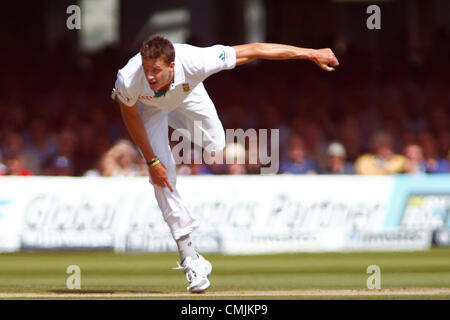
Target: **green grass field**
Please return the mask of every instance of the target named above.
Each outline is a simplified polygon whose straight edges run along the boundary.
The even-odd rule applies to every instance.
[[[176,266],[177,253],[151,254],[119,254],[111,252],[85,251],[56,251],[24,252],[0,254],[0,298],[5,299],[165,299],[350,299],[450,299],[450,249],[433,249],[428,251],[410,252],[309,253],[243,256],[204,254],[213,263],[213,272],[210,278],[211,286],[207,293],[199,295],[191,295],[186,291],[187,281],[181,270],[170,270]],[[81,290],[67,290],[66,281],[69,276],[66,272],[68,265],[78,265],[81,270]],[[367,278],[371,275],[365,272],[369,265],[378,265],[381,270],[381,290],[367,290],[366,285]]]

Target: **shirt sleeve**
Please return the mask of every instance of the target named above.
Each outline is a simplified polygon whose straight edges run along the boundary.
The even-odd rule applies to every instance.
[[[233,69],[236,65],[236,53],[233,47],[221,45],[214,45],[214,46],[202,48],[198,47],[192,47],[189,53],[188,73],[202,81],[213,74],[214,74],[223,70]]]
[[[138,99],[138,95],[137,93],[130,84],[127,84],[125,79],[119,70],[117,77],[117,79],[115,83],[115,87],[118,99],[124,104],[131,107],[131,106],[135,105]]]

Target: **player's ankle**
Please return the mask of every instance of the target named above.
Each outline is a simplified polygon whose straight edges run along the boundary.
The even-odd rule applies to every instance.
[[[182,237],[177,240],[176,241],[181,262],[183,263],[187,257],[189,257],[193,260],[195,260],[199,258],[199,256],[195,249],[195,248],[191,239],[189,235],[187,235]]]

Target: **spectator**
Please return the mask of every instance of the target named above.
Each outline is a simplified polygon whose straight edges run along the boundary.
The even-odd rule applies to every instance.
[[[95,167],[89,169],[85,172],[83,174],[84,177],[99,177],[101,176],[101,172],[102,164],[103,157],[97,161],[95,165]]]
[[[82,123],[78,128],[78,132],[77,136],[79,141],[76,148],[74,152],[74,162],[76,165],[74,171],[75,175],[80,175],[85,172],[94,165],[94,161],[102,154],[97,153],[97,141],[100,135],[96,134],[96,130],[92,124],[86,123]]]
[[[5,175],[6,173],[6,169],[7,169],[5,165],[4,165],[2,161],[3,161],[2,155],[0,151],[0,175]]]
[[[105,177],[130,176],[139,176],[140,172],[139,168],[137,164],[137,158],[138,154],[132,143],[129,140],[121,139],[116,142],[102,157],[100,163],[100,175]]]
[[[440,132],[437,136],[437,140],[438,148],[437,146],[438,152],[438,156],[443,157],[441,158],[446,159],[448,155],[448,151],[450,150],[450,129],[448,130],[444,130]]]
[[[25,150],[30,156],[33,160],[33,172],[40,173],[41,169],[44,165],[46,160],[54,156],[57,150],[57,148],[54,137],[50,135],[44,119],[40,118],[35,118],[30,121],[29,129],[25,133]]]
[[[375,133],[372,139],[372,145],[373,153],[369,153],[362,155],[356,159],[355,166],[356,171],[358,174],[369,175],[382,175],[400,173],[404,173],[406,170],[406,158],[402,155],[394,154],[393,149],[393,141],[392,137],[389,133],[382,131]]]
[[[227,169],[226,173],[232,175],[238,175],[247,173],[245,164],[246,160],[246,152],[245,147],[238,143],[230,143],[225,146],[224,153],[226,161]]]
[[[298,135],[294,135],[288,138],[288,155],[286,160],[281,161],[280,168],[280,173],[305,174],[312,174],[317,172],[316,166],[313,160],[308,158],[306,154],[305,145],[303,139]]]
[[[43,172],[45,175],[66,176],[74,176],[74,154],[77,143],[77,137],[75,133],[72,129],[63,129],[58,136],[58,141],[57,150],[56,154],[47,159],[45,163]]]
[[[432,134],[428,130],[420,133],[418,138],[419,144],[423,150],[426,169],[426,172],[431,173],[449,173],[449,162],[447,159],[438,157],[437,152],[436,140]]]
[[[190,159],[189,159],[188,163],[183,163],[178,165],[177,168],[177,174],[186,175],[192,175],[211,174],[211,170],[209,168],[204,162],[202,158],[202,152],[199,152],[195,150],[192,150]],[[196,162],[200,162],[201,159],[201,163],[194,163]]]
[[[419,145],[415,144],[409,144],[405,146],[404,151],[404,155],[405,155],[407,159],[406,168],[406,173],[413,174],[422,174],[426,172],[426,166],[423,155],[422,149]]]
[[[450,173],[450,148],[449,148],[447,157],[446,161],[447,167],[447,173]],[[442,172],[445,173],[445,172],[446,171]]]
[[[227,174],[232,175],[240,175],[245,174],[247,173],[245,165],[239,164],[229,164],[227,167]]]
[[[337,124],[337,128],[338,140],[342,142],[346,147],[346,157],[347,161],[355,162],[356,158],[361,155],[362,142],[370,139],[362,138],[362,129],[358,120],[354,117],[349,115],[345,117],[345,119]]]
[[[341,143],[337,142],[332,142],[327,149],[327,166],[324,173],[329,174],[354,174],[354,165],[350,162],[346,162],[346,152],[345,148]]]
[[[25,176],[29,176],[33,173],[28,169],[24,167],[24,159],[22,155],[17,153],[13,153],[15,154],[10,154],[7,158],[5,162],[6,164],[6,168],[5,175]]]
[[[205,154],[206,160],[205,158],[205,163],[208,165],[209,171],[213,174],[219,175],[228,173],[227,172],[227,166],[225,163],[223,151],[219,151],[221,152],[218,152],[214,155],[209,154]]]
[[[46,175],[59,176],[73,176],[74,174],[74,169],[72,160],[68,157],[64,155],[58,155],[54,157],[53,157],[49,167],[48,165],[45,171]]]
[[[2,145],[0,145],[0,150],[5,155],[5,159],[14,158],[20,155],[20,161],[22,165],[31,171],[36,170],[37,167],[34,161],[33,156],[29,154],[25,148],[25,144],[19,132],[10,127],[5,129],[3,133]]]
[[[248,152],[247,153],[246,168],[246,172],[249,174],[259,174],[261,171],[261,166],[259,154],[259,148],[258,144],[252,144],[250,143]]]

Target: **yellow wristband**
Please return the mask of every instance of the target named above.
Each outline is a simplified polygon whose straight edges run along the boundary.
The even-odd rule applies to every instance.
[[[159,157],[158,159],[157,156],[154,160],[146,164],[150,167],[152,167],[160,163]]]

